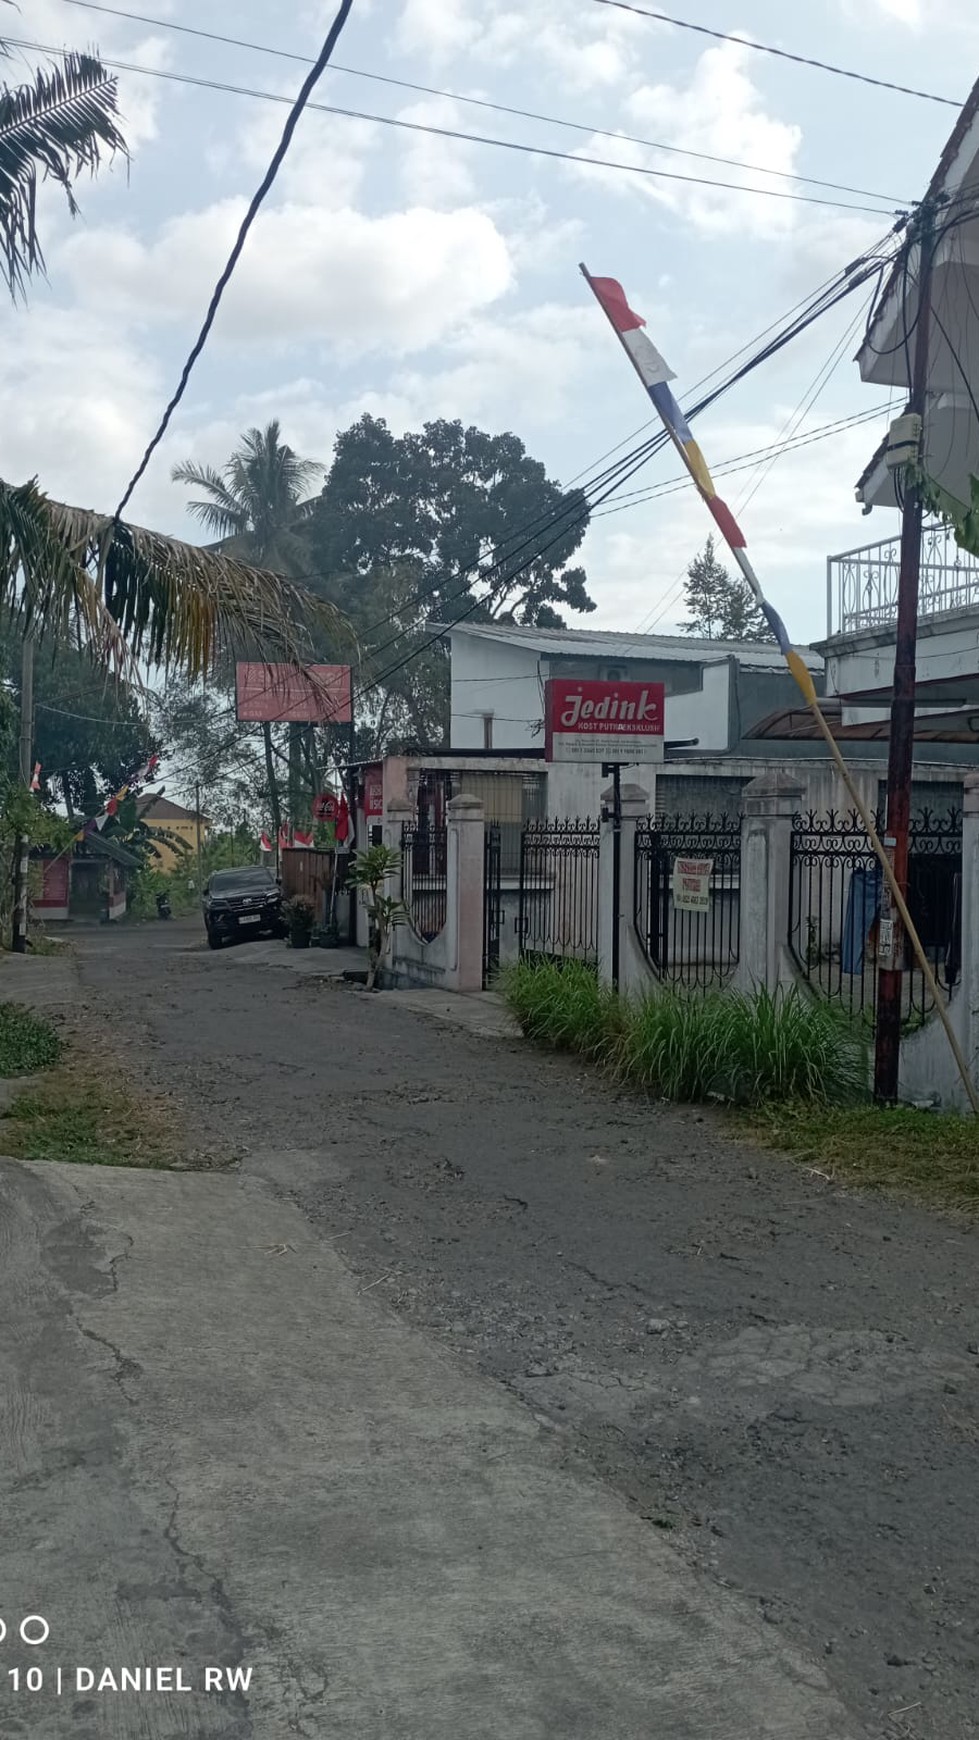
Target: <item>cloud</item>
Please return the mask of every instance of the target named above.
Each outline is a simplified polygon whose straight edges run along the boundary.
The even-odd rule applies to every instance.
[[[4,35],[18,38],[23,28],[30,39],[49,45],[59,53],[64,48],[92,53],[93,43],[106,59],[120,58],[160,70],[171,64],[171,44],[164,36],[143,34],[134,40],[131,26],[101,14],[95,34],[92,15],[66,7],[57,0],[32,0],[29,20],[18,21],[14,15],[4,19]],[[161,91],[159,81],[108,68],[118,81],[118,101],[122,129],[131,153],[157,137]],[[8,82],[14,83],[28,76],[27,70],[52,58],[30,50],[13,49],[13,57],[3,71]]]
[[[634,65],[640,46],[656,39],[657,27],[647,20],[609,9],[570,8],[563,0],[540,0],[532,7],[515,8],[504,0],[406,0],[399,25],[399,41],[403,49],[441,67],[457,60],[508,69],[528,67],[558,75],[563,91],[608,90],[625,81]]]
[[[471,198],[475,191],[474,165],[476,148],[461,141],[423,133],[406,132],[400,135],[397,145],[398,172],[402,188],[409,199],[432,207],[443,208]],[[460,105],[449,98],[436,97],[421,100],[399,110],[397,118],[419,125],[466,130],[472,127],[472,111],[464,115]]]
[[[374,217],[346,208],[336,211],[289,203],[259,215],[219,315],[213,342],[284,350],[316,339],[329,341],[348,357],[382,349],[396,356],[427,347],[475,313],[501,298],[511,285],[512,269],[506,240],[486,213],[467,207],[446,214],[421,207]],[[80,301],[111,307],[127,324],[198,319],[244,215],[245,201],[230,199],[168,221],[152,241],[118,228],[74,234],[62,246],[59,267],[71,278]]]
[[[793,171],[802,136],[800,128],[769,115],[748,72],[749,54],[741,45],[728,43],[708,49],[699,59],[687,85],[645,85],[633,90],[624,103],[630,131],[672,147],[730,159],[758,167],[746,170],[656,151],[626,140],[595,136],[577,154],[610,158],[623,164],[667,172],[663,178],[581,168],[570,173],[601,179],[620,196],[642,197],[664,206],[699,230],[715,235],[751,233],[769,238],[784,235],[796,222],[796,207],[787,199],[769,196],[795,191],[786,177]],[[769,190],[755,197],[725,189],[668,179],[671,174]]]

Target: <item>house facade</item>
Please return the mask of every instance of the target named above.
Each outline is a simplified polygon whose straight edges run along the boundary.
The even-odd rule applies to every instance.
[[[202,843],[206,839],[209,825],[206,817],[183,807],[163,796],[155,796],[142,801],[139,809],[140,817],[148,829],[156,836],[154,843],[158,859],[158,868],[168,875],[185,867],[196,853],[199,830]]]

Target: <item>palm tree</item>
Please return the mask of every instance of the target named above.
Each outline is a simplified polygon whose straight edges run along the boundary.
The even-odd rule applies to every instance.
[[[117,80],[109,75],[94,54],[66,53],[57,66],[36,69],[32,81],[16,87],[0,84],[0,269],[12,296],[23,293],[26,278],[45,269],[36,220],[37,180],[52,179],[63,188],[72,217],[78,212],[72,183],[85,169],[94,175],[106,155],[127,154],[126,143],[117,126]]]
[[[299,530],[315,504],[316,497],[307,498],[307,489],[323,475],[324,467],[317,462],[301,458],[282,441],[279,420],[272,420],[264,429],[250,428],[222,470],[186,461],[173,467],[172,478],[205,492],[203,498],[189,501],[188,512],[223,541],[223,547],[285,575],[300,573],[308,554]]]

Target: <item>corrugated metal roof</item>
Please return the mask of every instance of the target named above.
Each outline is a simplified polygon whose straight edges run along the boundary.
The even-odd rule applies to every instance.
[[[710,640],[687,636],[647,635],[617,631],[539,628],[526,625],[464,623],[446,626],[445,632],[517,646],[542,654],[589,656],[639,661],[655,660],[688,663],[717,663],[734,656],[742,667],[777,670],[785,670],[784,658],[777,647],[763,643]],[[823,658],[807,647],[799,649],[809,669],[822,672]]]

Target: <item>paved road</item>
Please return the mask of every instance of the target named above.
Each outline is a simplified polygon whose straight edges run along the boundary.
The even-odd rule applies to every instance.
[[[190,1661],[252,1659],[261,1671],[249,1700],[164,1699],[166,1718],[139,1728],[100,1705],[24,1723],[30,1735],[348,1735],[369,1740],[560,1736],[891,1737],[954,1740],[976,1735],[977,1234],[948,1220],[845,1196],[784,1163],[725,1142],[712,1121],[614,1099],[574,1066],[501,1039],[456,1032],[392,1002],[272,969],[245,950],[207,955],[177,926],[91,939],[79,958],[84,986],[152,1085],[166,1085],[194,1107],[204,1139],[243,1151],[239,1171],[221,1176],[138,1175],[4,1167],[10,1294],[23,1304],[3,1418],[22,1465],[4,1567],[21,1603],[57,1591],[65,1636],[81,1651],[158,1660],[163,1639]]]

